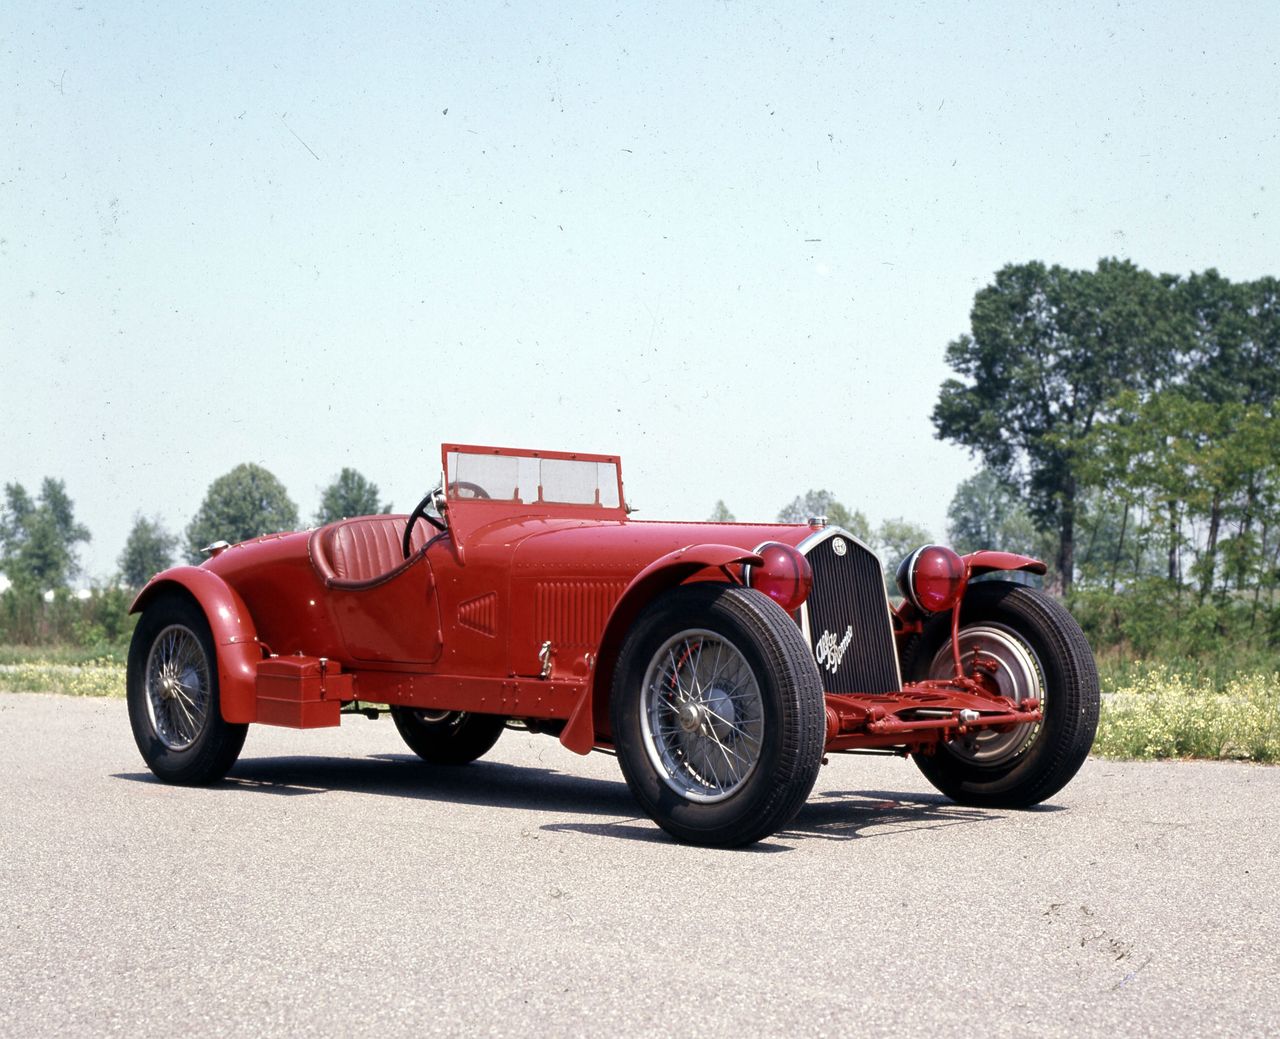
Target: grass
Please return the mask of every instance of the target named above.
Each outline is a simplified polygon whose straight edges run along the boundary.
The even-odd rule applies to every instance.
[[[96,664],[105,661],[123,665],[127,656],[127,644],[117,646],[101,644],[87,646],[67,645],[39,645],[35,646],[0,644],[0,667],[8,666],[53,664],[74,666]]]
[[[30,658],[21,660],[7,660],[0,664],[0,690],[12,692],[52,692],[74,696],[123,697],[125,693],[125,668],[123,664],[110,658],[100,658],[72,663],[61,660],[44,660]]]

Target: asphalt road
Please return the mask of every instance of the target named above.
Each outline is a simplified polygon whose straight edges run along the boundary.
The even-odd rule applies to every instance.
[[[958,808],[936,796],[908,762],[837,755],[822,771],[813,797],[789,830],[747,852],[712,851],[676,845],[636,812],[612,757],[571,755],[551,739],[508,731],[485,762],[454,771],[429,768],[407,754],[390,720],[347,719],[341,729],[301,732],[254,728],[231,778],[213,789],[181,789],[154,782],[132,744],[123,702],[0,693],[0,1036],[77,1035],[682,1035],[1259,1035],[1280,1033],[1280,769],[1225,763],[1130,764],[1092,760],[1051,805],[1023,813]]]

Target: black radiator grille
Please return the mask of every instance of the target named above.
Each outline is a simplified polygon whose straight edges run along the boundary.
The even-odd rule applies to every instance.
[[[890,693],[902,689],[881,567],[874,553],[842,532],[824,531],[803,547],[814,575],[813,589],[801,614],[827,691],[834,693]]]

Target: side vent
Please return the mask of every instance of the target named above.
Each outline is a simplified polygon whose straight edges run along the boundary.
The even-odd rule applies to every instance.
[[[535,632],[538,640],[549,640],[559,649],[594,650],[609,615],[626,588],[626,581],[596,579],[538,581],[535,593]]]
[[[497,596],[493,591],[460,603],[458,609],[458,623],[462,626],[489,636],[494,636],[496,632]]]

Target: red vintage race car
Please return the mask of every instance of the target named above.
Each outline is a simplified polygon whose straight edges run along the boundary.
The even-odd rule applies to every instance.
[[[635,800],[662,828],[683,841],[716,846],[748,845],[784,827],[808,797],[827,753],[853,751],[911,755],[938,790],[964,804],[1023,808],[1052,796],[1076,773],[1092,745],[1100,699],[1092,655],[1079,627],[1056,601],[1013,581],[972,579],[999,571],[1044,572],[1037,560],[993,550],[962,557],[942,546],[923,546],[902,562],[897,578],[905,600],[891,610],[877,556],[850,533],[816,518],[807,525],[646,522],[629,518],[616,457],[445,444],[443,481],[407,516],[370,516],[208,549],[209,560],[157,574],[132,605],[141,614],[130,649],[127,684],[131,729],[147,766],[164,781],[189,784],[216,782],[234,765],[250,722],[305,728],[339,725],[343,714],[389,712],[410,749],[431,764],[460,765],[485,755],[508,724],[555,736],[571,751],[614,750]]]

